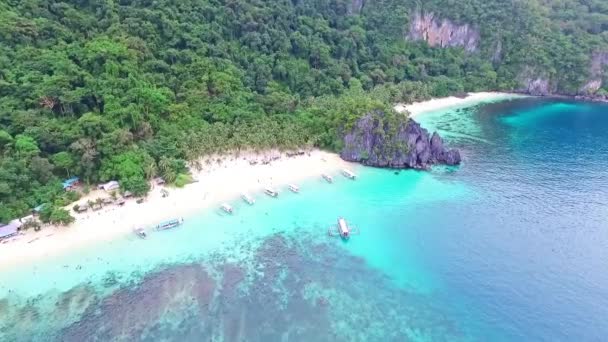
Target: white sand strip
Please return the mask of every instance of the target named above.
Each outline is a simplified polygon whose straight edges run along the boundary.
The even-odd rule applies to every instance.
[[[202,171],[193,170],[193,176],[197,181],[181,189],[166,188],[170,193],[168,197],[163,198],[161,192],[162,187],[156,185],[143,203],[137,204],[134,199],[128,200],[123,206],[111,205],[97,211],[90,211],[80,214],[71,213],[77,220],[68,227],[45,227],[39,232],[30,230],[12,241],[0,245],[0,269],[30,262],[103,241],[108,241],[132,232],[135,227],[151,227],[164,220],[189,215],[208,207],[219,206],[222,201],[239,200],[242,192],[256,193],[268,185],[280,188],[307,178],[320,177],[322,173],[335,173],[344,168],[354,168],[355,166],[340,159],[338,155],[317,150],[302,155],[289,157],[274,150],[261,154],[247,153],[209,157],[201,161]],[[97,190],[77,201],[84,204],[89,199],[109,197],[107,193]],[[266,164],[262,162],[277,158]],[[73,204],[65,208],[71,210]],[[258,162],[252,165],[252,161]]]
[[[496,92],[478,92],[476,93],[468,93],[468,96],[463,98],[451,96],[443,98],[435,98],[427,101],[417,102],[410,104],[399,103],[394,107],[397,112],[409,111],[411,117],[413,118],[423,113],[431,112],[448,109],[455,107],[465,107],[472,106],[483,103],[488,103],[501,101],[515,98],[526,97],[526,95]]]

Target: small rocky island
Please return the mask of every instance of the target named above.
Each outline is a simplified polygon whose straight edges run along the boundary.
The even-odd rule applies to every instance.
[[[427,130],[423,128],[415,121],[399,114],[387,114],[381,111],[374,111],[360,118],[351,129],[346,129],[343,140],[343,148],[340,154],[341,158],[347,161],[356,162],[375,167],[402,168],[427,169],[433,164],[457,165],[462,161],[458,150],[445,148],[441,137],[435,132],[430,137]]]

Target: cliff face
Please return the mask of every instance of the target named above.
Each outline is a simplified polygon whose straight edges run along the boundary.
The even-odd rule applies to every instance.
[[[528,67],[524,67],[518,78],[521,85],[521,87],[518,91],[532,95],[540,96],[544,96],[549,95],[555,92],[554,86],[551,84],[550,79],[538,73],[533,69]]]
[[[519,76],[519,80],[522,86],[519,91],[533,95],[537,95],[542,96],[556,94],[572,96],[582,95],[591,99],[598,90],[602,87],[605,74],[604,70],[608,64],[608,52],[595,52],[591,58],[591,64],[589,68],[589,77],[579,89],[569,92],[558,89],[555,81],[528,67],[524,67]]]
[[[449,150],[444,147],[441,137],[435,132],[430,138],[428,131],[412,120],[401,120],[397,123],[389,124],[384,113],[376,111],[361,118],[356,124],[351,131],[346,133],[344,137],[344,148],[340,154],[341,158],[348,161],[357,162],[370,166],[380,167],[425,169],[434,164],[458,165],[462,160],[458,150]]]
[[[365,0],[350,0],[350,2],[348,5],[347,10],[349,15],[353,15],[358,14],[360,13],[365,3]]]
[[[588,81],[583,85],[579,91],[580,94],[587,95],[594,94],[602,87],[603,83],[604,69],[608,64],[608,52],[603,51],[599,51],[592,55],[590,71],[590,77]]]
[[[406,38],[413,41],[423,40],[433,47],[445,48],[450,47],[462,47],[469,52],[476,52],[480,44],[480,31],[468,23],[459,25],[448,19],[438,17],[432,12],[416,12],[410,19],[409,31]],[[560,87],[558,79],[553,79],[540,70],[535,70],[534,66],[522,66],[518,79],[520,87],[513,90],[529,94],[541,96],[556,94],[597,98],[596,93],[604,85],[603,81],[606,75],[605,69],[608,65],[608,51],[596,51],[591,57],[591,62],[589,68],[589,78],[577,88],[565,90]],[[504,51],[503,43],[499,40],[493,42],[485,42],[492,45],[492,53],[488,57],[494,64],[500,64],[508,51]],[[361,8],[364,0],[351,0],[353,11]]]
[[[430,46],[437,47],[464,47],[466,51],[472,52],[477,50],[480,38],[479,31],[473,28],[468,24],[458,25],[449,20],[437,18],[433,12],[424,13],[418,12],[411,18],[408,39],[413,40],[425,40]]]

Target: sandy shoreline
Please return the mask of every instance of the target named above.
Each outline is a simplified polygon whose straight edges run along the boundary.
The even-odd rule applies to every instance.
[[[225,201],[240,201],[240,194],[246,192],[255,197],[263,196],[260,191],[267,186],[271,186],[280,191],[286,191],[288,183],[294,183],[307,178],[320,177],[321,173],[328,173],[336,176],[342,168],[356,169],[356,165],[341,160],[338,155],[317,150],[313,150],[307,154],[289,157],[276,151],[269,151],[258,154],[248,152],[236,154],[210,156],[201,160],[202,170],[197,171],[192,168],[193,178],[198,181],[180,189],[160,186],[153,188],[144,203],[138,204],[134,200],[130,200],[122,206],[110,205],[98,211],[90,211],[80,214],[71,211],[73,204],[66,207],[77,220],[68,227],[45,227],[39,232],[30,230],[6,243],[0,244],[0,269],[23,264],[48,257],[62,254],[100,242],[109,241],[126,234],[131,234],[135,227],[152,227],[164,220],[193,214],[203,209],[218,206]],[[436,111],[453,107],[463,107],[520,97],[524,95],[490,92],[471,93],[465,98],[452,97],[440,98],[406,105],[402,104],[395,105],[395,109],[400,112],[406,110],[414,117],[423,113]],[[76,203],[85,203],[90,199],[109,197],[108,193],[96,189]],[[169,196],[163,199],[161,189],[169,190]],[[261,161],[281,157],[265,165]],[[256,160],[257,164],[251,165],[251,160]]]
[[[77,220],[69,227],[44,227],[39,233],[31,230],[9,242],[0,245],[0,269],[30,262],[51,256],[58,255],[99,242],[108,241],[132,232],[135,227],[151,227],[164,220],[196,213],[202,209],[220,205],[224,201],[240,201],[240,193],[247,192],[254,197],[263,196],[260,191],[267,186],[272,186],[280,192],[287,191],[287,184],[314,177],[320,177],[321,173],[328,173],[337,176],[339,171],[344,168],[354,169],[355,166],[340,159],[338,155],[317,150],[314,150],[307,154],[289,157],[276,151],[263,154],[243,153],[239,155],[212,156],[202,161],[203,171],[193,170],[193,178],[198,181],[180,189],[167,187],[155,186],[144,203],[138,204],[134,200],[130,200],[121,207],[113,204],[98,211],[89,211],[81,214],[71,213]],[[97,189],[81,199],[76,203],[86,203],[87,199],[110,196],[105,192]],[[270,156],[281,157],[264,166],[261,161]],[[169,197],[163,198],[160,191],[164,188],[169,191]],[[259,161],[254,166],[249,163],[253,160]]]
[[[453,107],[465,107],[485,103],[495,102],[515,98],[526,97],[526,95],[496,92],[479,92],[475,93],[468,93],[468,96],[463,98],[453,96],[441,98],[435,98],[430,100],[409,104],[397,103],[394,108],[398,112],[402,112],[406,110],[410,113],[410,117],[413,118],[423,113],[431,112],[446,109]]]

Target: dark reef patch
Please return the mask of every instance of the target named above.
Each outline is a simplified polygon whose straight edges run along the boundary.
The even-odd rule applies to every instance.
[[[227,258],[214,255],[211,261],[167,266],[146,275],[136,284],[121,287],[104,296],[99,295],[90,286],[80,286],[60,295],[53,312],[66,320],[62,328],[57,328],[45,336],[30,334],[26,340],[65,341],[204,341],[213,340],[236,341],[271,341],[282,340],[305,341],[406,341],[415,336],[425,336],[432,340],[455,340],[463,337],[458,328],[442,309],[433,305],[429,297],[397,286],[387,277],[332,242],[318,243],[306,238],[295,239],[280,233],[267,238],[259,245],[243,245],[254,251],[253,258],[245,263],[226,262]],[[39,317],[34,306],[21,307],[19,317],[29,319],[27,324],[35,324],[35,319],[44,321],[45,317]],[[73,320],[74,313],[81,313]]]

